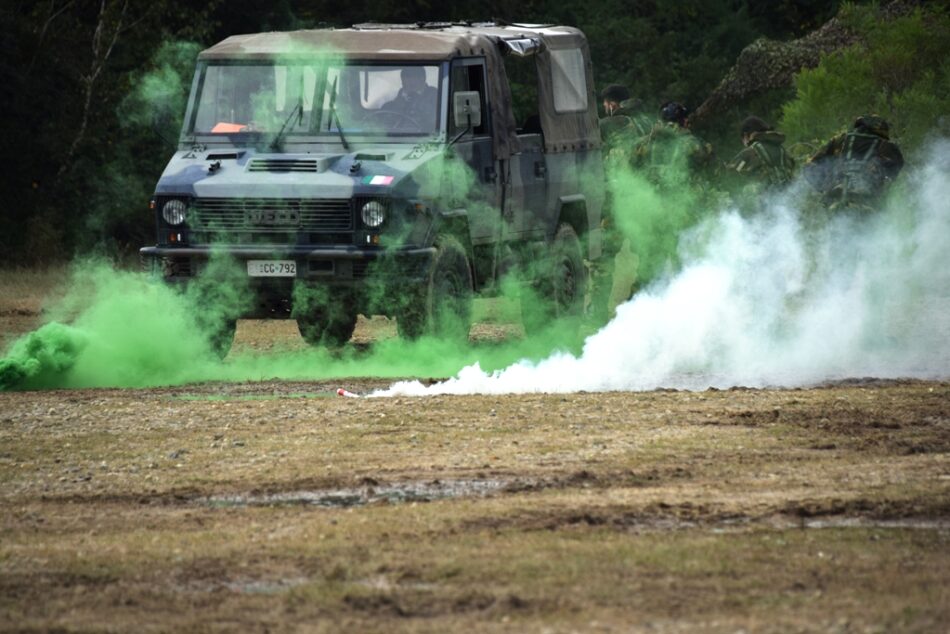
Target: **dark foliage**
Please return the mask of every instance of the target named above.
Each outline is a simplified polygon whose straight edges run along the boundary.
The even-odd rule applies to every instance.
[[[171,147],[145,122],[132,116],[130,95],[145,74],[161,63],[182,64],[163,44],[190,41],[205,46],[236,33],[345,25],[368,21],[403,23],[434,20],[499,20],[574,25],[584,30],[590,41],[598,89],[610,83],[624,83],[651,108],[671,99],[696,107],[732,66],[742,49],[760,36],[787,39],[811,30],[832,16],[839,3],[814,0],[647,0],[629,3],[619,0],[501,0],[479,3],[389,0],[343,3],[318,0],[265,2],[210,0],[200,5],[177,0],[23,0],[3,3],[0,13],[4,36],[0,41],[0,147],[6,160],[4,176],[0,183],[0,258],[7,263],[29,264],[65,259],[100,247],[111,255],[129,255],[152,237],[146,202]]]

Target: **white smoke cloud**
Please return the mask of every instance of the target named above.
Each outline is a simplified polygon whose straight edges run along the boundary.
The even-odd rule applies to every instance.
[[[674,278],[648,289],[617,309],[616,318],[587,340],[579,357],[560,352],[540,362],[524,361],[488,374],[476,364],[462,369],[455,378],[428,387],[414,381],[397,383],[373,396],[643,390],[663,387],[689,389],[809,385],[832,379],[852,377],[892,377],[945,378],[950,376],[950,140],[936,142],[926,167],[905,175],[905,197],[894,196],[887,211],[861,217],[840,215],[819,228],[809,227],[789,195],[750,219],[732,211],[723,212],[682,238],[683,268]]]

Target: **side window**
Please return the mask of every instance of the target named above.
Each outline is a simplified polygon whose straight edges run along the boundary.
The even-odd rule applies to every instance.
[[[454,99],[454,93],[468,91],[478,91],[481,113],[481,124],[473,129],[473,135],[478,136],[488,134],[490,113],[488,109],[484,61],[479,59],[465,59],[463,60],[456,60],[453,64],[451,72],[451,87],[452,97],[449,102],[449,109],[450,127],[452,134],[456,134],[462,130],[455,126],[452,115]]]
[[[518,134],[538,134],[542,132],[539,113],[538,65],[535,56],[524,57],[513,55],[507,55],[504,59],[506,73],[508,77],[512,96],[512,107]]]
[[[551,50],[552,85],[554,98],[554,108],[557,113],[567,113],[587,110],[588,105],[588,93],[583,55],[580,49]]]

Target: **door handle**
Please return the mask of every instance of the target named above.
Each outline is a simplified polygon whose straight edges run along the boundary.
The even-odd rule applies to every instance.
[[[534,168],[535,176],[539,178],[544,178],[547,172],[545,163],[543,161],[539,161],[534,164]]]

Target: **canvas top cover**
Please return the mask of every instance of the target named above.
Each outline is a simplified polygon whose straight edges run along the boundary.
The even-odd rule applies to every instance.
[[[547,152],[566,152],[598,147],[600,142],[591,69],[586,39],[582,32],[572,27],[541,25],[499,25],[492,23],[401,25],[367,24],[344,29],[322,29],[263,33],[232,36],[201,52],[198,61],[251,60],[288,60],[326,54],[355,60],[401,62],[445,61],[460,57],[485,56],[492,99],[492,117],[494,121],[494,152],[497,158],[505,158],[519,149],[515,123],[510,107],[511,95],[503,59],[504,55],[537,56],[538,72],[539,113]]]

